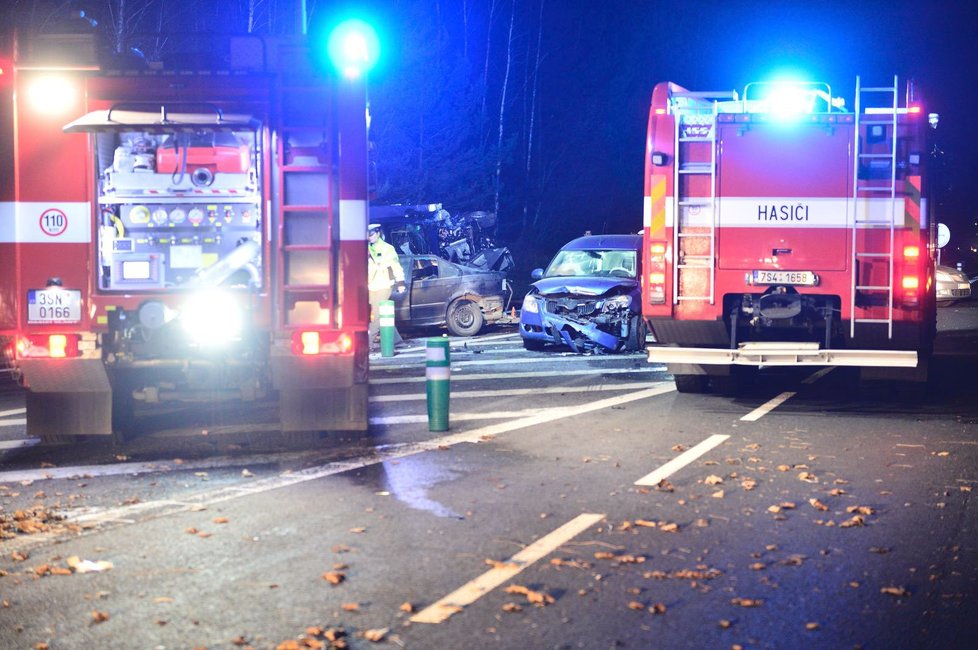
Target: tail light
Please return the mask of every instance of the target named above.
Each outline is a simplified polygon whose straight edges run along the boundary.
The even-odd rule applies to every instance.
[[[649,251],[648,294],[648,300],[649,304],[663,304],[666,302],[665,297],[665,267],[667,247],[665,241],[651,241],[649,244]]]
[[[75,334],[49,334],[45,335],[31,335],[23,336],[18,339],[16,352],[18,358],[71,358],[79,356],[79,336]]]
[[[920,251],[920,246],[916,244],[903,245],[903,264],[900,276],[901,299],[903,306],[915,308],[920,304],[921,266]]]
[[[293,333],[291,340],[291,347],[293,354],[300,356],[329,355],[343,355],[352,354],[354,350],[353,336],[347,332],[342,332],[315,330],[300,330]]]

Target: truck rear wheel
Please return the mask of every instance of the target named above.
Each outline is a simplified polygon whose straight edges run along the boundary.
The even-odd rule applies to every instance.
[[[675,375],[674,379],[677,391],[681,393],[702,393],[706,392],[709,384],[709,379],[707,375]]]

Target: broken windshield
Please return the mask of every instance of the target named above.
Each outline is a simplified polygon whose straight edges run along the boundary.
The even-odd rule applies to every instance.
[[[636,278],[636,252],[632,250],[562,250],[555,257],[545,272],[544,277],[566,277],[609,276],[631,278]]]

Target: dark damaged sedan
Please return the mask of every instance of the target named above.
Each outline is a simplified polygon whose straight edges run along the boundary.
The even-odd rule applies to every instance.
[[[525,349],[541,351],[547,344],[564,345],[576,352],[615,352],[640,350],[644,348],[646,330],[641,314],[641,235],[602,235],[580,237],[566,244],[556,255],[546,269],[535,269],[532,273],[533,283],[522,304],[519,329]]]
[[[503,273],[454,263],[433,255],[400,255],[400,261],[405,273],[407,292],[393,295],[396,323],[399,328],[419,328],[445,325],[453,336],[472,336],[478,333],[485,324],[496,322],[504,316],[512,291]]]

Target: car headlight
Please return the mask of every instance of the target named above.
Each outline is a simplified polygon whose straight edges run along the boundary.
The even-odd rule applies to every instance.
[[[602,307],[603,312],[614,311],[622,309],[626,309],[630,307],[633,298],[629,295],[620,295],[605,301]]]
[[[954,280],[952,276],[948,273],[942,270],[936,270],[936,277],[939,282],[953,282]]]
[[[230,294],[220,291],[201,291],[190,296],[180,312],[180,317],[184,330],[193,342],[201,346],[219,346],[240,338],[245,320],[242,309]]]
[[[538,299],[534,296],[528,293],[524,298],[522,305],[522,311],[526,311],[528,313],[539,313],[539,306]]]

